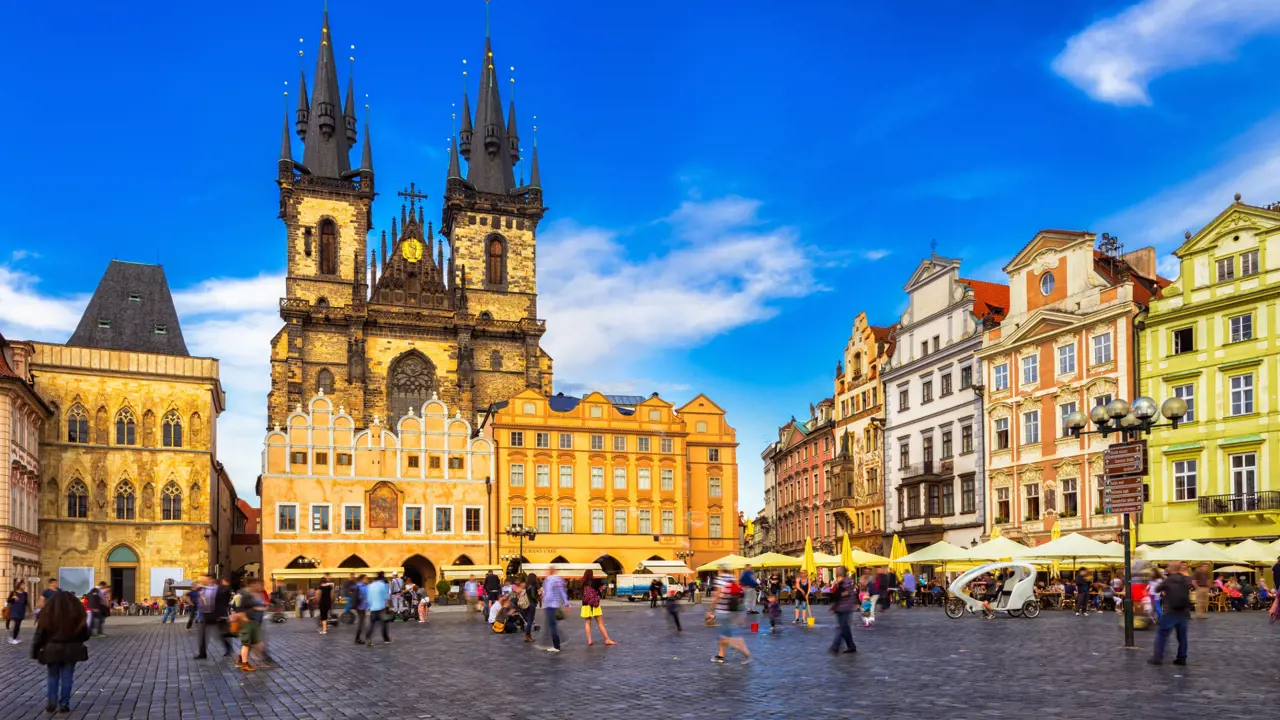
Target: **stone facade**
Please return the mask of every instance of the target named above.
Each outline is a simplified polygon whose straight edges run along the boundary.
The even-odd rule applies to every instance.
[[[160,570],[189,579],[201,573],[229,569],[230,508],[235,499],[228,477],[216,461],[216,419],[226,405],[215,359],[32,342],[30,365],[36,389],[53,411],[40,445],[40,463],[45,477],[41,491],[39,531],[44,575],[60,577],[63,588],[83,593],[90,583],[109,582],[115,598],[140,601],[160,594]]]
[[[807,539],[812,538],[815,549],[828,552],[838,551],[836,530],[832,510],[833,501],[831,476],[835,445],[834,437],[833,400],[828,398],[810,408],[810,418],[803,422],[793,419],[779,429],[778,448],[773,460],[777,479],[777,548],[779,552],[793,554],[803,551]]]
[[[536,528],[538,537],[523,542],[523,557],[529,562],[600,562],[607,572],[633,572],[641,561],[686,559],[690,568],[739,551],[738,492],[736,431],[727,424],[724,411],[703,394],[678,409],[656,395],[623,405],[597,392],[581,398],[550,397],[529,389],[514,396],[491,417],[498,450],[498,503],[502,526],[521,525]],[[520,541],[501,534],[497,538],[502,556],[520,556]]]
[[[51,413],[50,409],[34,390],[30,359],[34,349],[30,343],[9,343],[0,335],[0,467],[7,470],[7,482],[0,483],[0,590],[11,591],[18,580],[25,579],[39,587],[40,557],[38,509],[42,478],[40,459],[40,437]]]
[[[1032,544],[1047,540],[1056,521],[1062,532],[1082,532],[1104,541],[1117,539],[1118,517],[1104,514],[1101,454],[1116,436],[1085,435],[1075,439],[1065,430],[1064,417],[1078,410],[1087,412],[1116,398],[1134,398],[1133,321],[1158,288],[1152,247],[1115,257],[1094,250],[1095,234],[1047,229],[1037,234],[1005,267],[1010,287],[1010,306],[999,326],[986,329],[978,356],[984,369],[985,407],[988,531],[995,525],[1005,536]]]

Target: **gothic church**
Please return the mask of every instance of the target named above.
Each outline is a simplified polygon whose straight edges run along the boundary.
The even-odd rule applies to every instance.
[[[397,193],[403,203],[374,248],[369,246],[374,216],[375,176],[369,128],[364,129],[360,166],[351,168],[350,154],[358,140],[354,82],[349,76],[342,103],[327,12],[310,96],[303,73],[294,128],[304,147],[301,162],[294,159],[286,114],[279,162],[280,216],[286,225],[287,279],[280,309],[284,327],[272,340],[272,385],[268,401],[268,426],[283,425],[288,414],[320,392],[345,409],[360,428],[378,421],[392,428],[406,413],[419,411],[434,395],[473,424],[482,410],[527,388],[552,393],[552,359],[539,347],[546,323],[537,316],[535,230],[544,213],[536,144],[531,158],[529,184],[516,185],[514,169],[520,158],[515,105],[511,101],[505,122],[490,42],[487,36],[474,120],[464,91],[460,132],[451,145],[439,228],[426,220],[425,195],[414,186]]]

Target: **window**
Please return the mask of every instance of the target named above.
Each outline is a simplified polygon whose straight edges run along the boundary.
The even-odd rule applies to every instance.
[[[1093,511],[1093,515],[1101,515],[1105,513],[1106,505],[1106,489],[1104,476],[1095,476],[1096,490],[1097,495]]]
[[[972,425],[965,424],[961,427],[962,441],[961,454],[968,454],[973,452],[973,430]]]
[[[928,464],[933,463],[933,442],[932,431],[929,431],[930,434],[926,435],[922,438],[923,442],[923,461]]]
[[[550,449],[550,433],[546,432],[537,432],[535,435],[535,447],[541,449]]]
[[[1008,364],[999,364],[994,367],[993,374],[994,391],[1000,391],[1008,389],[1009,385],[1008,368]]]
[[[954,485],[952,481],[947,481],[941,484],[941,514],[948,516],[954,514]]]
[[[559,532],[563,534],[574,533],[574,511],[572,507],[561,507],[559,517]]]
[[[127,481],[123,481],[117,488],[115,497],[116,507],[116,520],[135,520],[135,492],[132,484]]]
[[[947,459],[953,457],[953,435],[951,430],[946,430],[942,432],[941,459]]]
[[[945,397],[951,395],[953,391],[952,388],[952,377],[950,373],[948,373],[941,375],[940,384],[940,396]]]
[[[76,405],[69,409],[67,417],[67,442],[72,443],[90,443],[89,428],[87,414],[82,406]]]
[[[595,534],[600,534],[604,533],[604,509],[600,508],[594,508],[590,510],[591,524],[591,532]]]
[[[1217,278],[1218,282],[1224,282],[1234,279],[1234,258],[1223,258],[1216,261]]]
[[[339,466],[350,466],[352,463],[352,457],[350,453],[336,453],[336,464]],[[433,458],[433,460],[437,460],[437,464],[439,459]]]
[[[1039,410],[1024,412],[1022,416],[1024,432],[1024,443],[1035,443],[1040,441],[1039,416]]]
[[[652,534],[651,510],[647,509],[642,509],[638,511],[638,533],[644,535],[648,535]]]
[[[162,515],[162,520],[182,520],[182,494],[180,489],[175,482],[171,481],[164,486],[161,493]]]
[[[435,368],[429,359],[413,350],[394,362],[387,375],[389,387],[387,424],[394,427],[397,422],[411,411],[419,412],[430,399],[436,387]]]
[[[170,410],[164,417],[162,421],[162,443],[164,447],[182,448],[182,423],[179,415],[174,410]]]
[[[922,404],[930,402],[933,400],[933,386],[931,380],[924,380],[922,383]]]
[[[640,452],[650,452],[651,444],[651,438],[645,436],[638,438],[638,445],[637,450]]]
[[[1232,376],[1229,380],[1230,389],[1231,415],[1241,415],[1254,413],[1253,388],[1253,374]]]
[[[134,415],[129,408],[123,408],[118,413],[116,417],[116,445],[127,445],[131,446],[136,444],[136,427]]]
[[[1066,478],[1061,480],[1061,490],[1063,502],[1063,509],[1061,513],[1061,517],[1076,517],[1079,513],[1079,494],[1078,479],[1072,478]]]
[[[1042,295],[1047,296],[1053,292],[1055,285],[1055,279],[1052,273],[1047,272],[1041,277],[1039,285]]]
[[[1099,365],[1112,362],[1112,345],[1110,333],[1106,333],[1092,337],[1093,357],[1093,365]]]
[[[590,435],[590,449],[596,451],[604,451],[604,442],[603,435]]]
[[[87,487],[81,480],[77,479],[69,487],[67,493],[67,517],[72,518],[87,518],[88,500],[88,491]]]
[[[1077,411],[1077,403],[1073,401],[1059,406],[1060,415],[1059,416],[1059,436],[1065,438],[1071,436],[1067,421],[1068,416]]]
[[[1038,383],[1038,356],[1033,355],[1021,358],[1022,378],[1022,383],[1027,384]]]
[[[448,460],[448,468],[452,470],[459,470],[464,469],[464,457],[450,457]]]
[[[996,523],[1008,523],[1010,515],[1010,488],[996,488],[996,516],[993,521]]]
[[[317,504],[311,506],[311,531],[327,533],[330,532],[330,517],[331,507],[327,504]]]
[[[1172,353],[1176,355],[1194,351],[1194,331],[1192,327],[1175,329],[1172,333]]]
[[[419,533],[423,532],[423,516],[422,518],[423,508],[420,506],[405,506],[404,511],[405,517],[404,528],[406,532],[415,533]]]
[[[589,416],[592,418],[603,418],[603,407],[598,405],[592,405],[589,410]]]
[[[926,486],[926,516],[938,516],[941,512],[941,487],[937,484],[930,484]]]
[[[483,531],[482,509],[478,507],[464,507],[464,533],[479,533]]]
[[[521,463],[512,463],[509,469],[511,487],[522,487],[525,483],[525,465]]]
[[[1240,256],[1241,260],[1241,277],[1246,277],[1254,275],[1259,272],[1259,250],[1252,250],[1244,253]]]
[[[358,533],[363,531],[363,507],[358,505],[343,505],[343,532],[352,533]]]
[[[1241,454],[1229,455],[1232,481],[1231,491],[1231,510],[1237,512],[1257,509],[1257,453],[1250,452]]]
[[[716,498],[722,497],[722,481],[720,477],[709,477],[709,496]]]
[[[277,532],[297,532],[297,505],[292,503],[277,505]]]
[[[501,238],[496,236],[491,238],[488,244],[487,263],[487,283],[491,285],[500,285],[505,282],[504,271],[504,244]]]
[[[637,471],[637,486],[640,491],[649,491],[652,489],[651,480],[651,468],[639,468]]]
[[[453,533],[453,507],[435,507],[435,521],[434,532],[441,533]],[[539,528],[540,532],[543,529]]]
[[[509,511],[510,525],[514,527],[523,527],[525,518],[525,509],[522,507],[511,507]]]
[[[535,487],[550,487],[550,465],[540,464],[535,466]]]
[[[707,460],[712,463],[720,461],[720,448],[708,448],[707,453]]]
[[[613,436],[613,450],[616,452],[625,452],[627,448],[626,437],[624,436]]]
[[[604,477],[605,475],[603,467],[590,467],[590,487],[593,489],[604,489]]]
[[[531,402],[524,402],[522,405],[522,414],[527,415],[536,415],[536,407],[535,403]]]
[[[1173,462],[1174,492],[1174,501],[1196,500],[1197,496],[1198,474],[1198,461],[1194,459],[1188,460],[1178,460]]]
[[[1094,397],[1094,406],[1101,406],[1105,407],[1111,403],[1113,399],[1113,395],[1110,393]]]
[[[1194,384],[1185,384],[1172,387],[1174,396],[1184,400],[1187,409],[1186,413],[1180,422],[1193,422],[1195,419],[1195,410],[1194,405],[1195,401],[1194,392]]]
[[[573,435],[570,433],[559,433],[559,449],[573,449]]]
[[[625,467],[615,467],[613,473],[613,486],[615,490],[627,490],[627,472]]]
[[[503,362],[501,351],[495,350],[491,352],[490,361],[490,370],[502,370]]]
[[[920,501],[918,487],[908,487],[905,492],[906,496],[907,518],[914,518],[920,516]]]
[[[294,451],[290,453],[290,460],[291,464],[307,464],[307,452]]]
[[[1253,336],[1252,329],[1252,314],[1244,314],[1229,318],[1230,334],[1230,342],[1238,342],[1250,340]]]
[[[408,468],[420,468],[420,457],[416,455],[411,455],[407,457],[407,464]],[[323,453],[317,453],[317,462],[319,462],[319,457]]]
[[[1058,359],[1058,374],[1064,375],[1069,374],[1074,374],[1076,371],[1076,349],[1074,344],[1057,347]]]
[[[535,509],[535,531],[542,533],[548,533],[551,531],[550,508],[546,507],[539,507]]]
[[[317,389],[321,394],[328,395],[333,395],[334,375],[329,369],[321,369],[317,374]]]
[[[673,438],[660,438],[660,452],[668,454],[673,452]]]
[[[1024,519],[1029,520],[1036,520],[1040,518],[1040,489],[1039,485],[1024,485],[1025,513]]]
[[[435,470],[439,470],[441,467],[441,458],[436,455],[429,455],[428,458],[428,465],[429,469]]]
[[[961,513],[971,513],[975,512],[975,481],[973,476],[970,475],[961,479]]]
[[[573,488],[573,467],[570,465],[559,465],[559,486],[562,488]]]
[[[905,387],[899,390],[899,411],[906,411],[909,407],[909,390]]]
[[[997,450],[1008,450],[1010,445],[1009,430],[1009,418],[998,418],[994,420],[995,434],[995,442]]]
[[[675,532],[675,514],[673,510],[661,510],[661,534],[666,535],[673,535]]]
[[[523,432],[515,431],[510,432],[510,443],[511,447],[524,447],[523,436]]]
[[[969,366],[965,366],[960,368],[960,383],[961,389],[966,389],[972,386],[972,368]]]
[[[320,223],[320,245],[319,270],[320,274],[332,275],[337,273],[337,263],[336,259],[337,251],[337,236],[336,225],[332,220],[326,219]]]
[[[711,515],[709,518],[709,534],[711,538],[722,538],[722,515]]]
[[[909,467],[910,461],[909,440],[903,438],[899,443],[899,469],[905,470]]]
[[[627,516],[627,509],[615,509],[613,512],[613,534],[627,534],[628,529]]]
[[[708,426],[707,422],[703,421],[698,421],[695,426],[696,432],[701,433],[706,433],[708,430]]]
[[[674,491],[674,470],[671,468],[662,468],[660,471],[660,490],[670,492]]]
[[[98,327],[102,329],[109,329],[111,321],[108,319],[100,318],[98,321]]]

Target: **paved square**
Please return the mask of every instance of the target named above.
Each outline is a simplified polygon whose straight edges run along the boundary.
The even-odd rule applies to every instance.
[[[711,665],[716,631],[702,626],[700,606],[682,605],[685,632],[674,633],[662,612],[643,605],[606,604],[606,621],[618,647],[585,646],[581,620],[573,616],[561,626],[565,652],[548,654],[512,635],[499,636],[455,610],[433,612],[431,622],[392,625],[393,645],[355,646],[350,625],[320,637],[312,621],[296,619],[268,627],[268,641],[281,667],[244,675],[221,657],[221,647],[211,648],[211,660],[193,661],[195,637],[180,624],[161,626],[157,617],[108,621],[108,638],[90,642],[90,661],[78,666],[72,718],[428,718],[467,719],[588,718],[592,720],[706,718],[716,707],[750,718],[1034,718],[1127,716],[1133,718],[1263,717],[1280,707],[1280,664],[1274,658],[1280,626],[1269,626],[1264,613],[1214,615],[1191,625],[1191,665],[1152,667],[1145,663],[1154,633],[1138,633],[1141,651],[1119,650],[1122,635],[1115,614],[1084,617],[1048,611],[1036,619],[948,620],[938,608],[894,609],[872,629],[854,628],[859,653],[832,657],[824,651],[833,633],[831,616],[821,607],[815,629],[786,624],[781,633],[748,635],[755,663]],[[44,670],[29,658],[31,631],[24,629],[20,646],[0,645],[0,718],[43,718]]]

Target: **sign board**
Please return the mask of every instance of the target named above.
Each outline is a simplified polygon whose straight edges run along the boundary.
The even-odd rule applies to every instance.
[[[1104,472],[1109,477],[1132,476],[1141,476],[1147,473],[1147,446],[1145,441],[1132,442],[1111,444],[1104,452]]]

